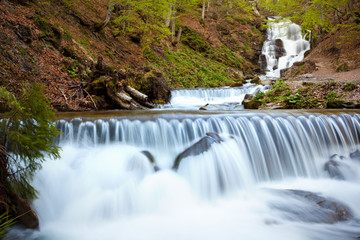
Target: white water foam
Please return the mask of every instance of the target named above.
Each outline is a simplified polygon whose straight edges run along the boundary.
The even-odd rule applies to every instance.
[[[174,239],[185,240],[192,239],[227,240],[246,239],[306,240],[321,239],[354,239],[360,235],[359,225],[360,209],[360,162],[345,160],[356,175],[344,181],[330,179],[323,167],[330,155],[337,153],[346,156],[359,147],[360,124],[358,115],[304,115],[294,116],[286,114],[275,116],[260,114],[250,114],[186,119],[159,119],[155,121],[143,121],[127,119],[98,120],[98,122],[84,122],[78,119],[73,122],[60,121],[61,129],[68,133],[60,139],[62,150],[60,160],[44,162],[43,169],[35,176],[34,185],[39,191],[39,199],[33,203],[40,217],[40,232],[13,231],[22,239],[62,240],[123,239],[131,240],[154,239]],[[310,191],[338,199],[348,205],[352,210],[355,220],[330,224],[291,220],[281,212],[271,207],[274,203],[301,210],[308,211],[309,204],[274,192],[268,189],[298,189]],[[184,158],[177,173],[170,169],[176,155],[201,138],[208,131],[219,132],[224,139],[222,143],[216,143],[207,151],[199,155]],[[140,151],[145,149],[152,153],[162,170],[155,173],[152,165]]]
[[[190,89],[172,90],[172,97],[169,104],[164,107],[166,108],[178,109],[197,110],[203,106],[207,104],[234,104],[241,105],[243,101],[246,94],[253,94],[259,91],[265,91],[266,87],[258,85],[248,83],[243,86],[238,88],[222,87],[224,88],[212,88],[206,89],[202,88],[194,89]]]

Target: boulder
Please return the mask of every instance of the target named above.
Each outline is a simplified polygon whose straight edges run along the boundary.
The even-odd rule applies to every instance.
[[[286,218],[293,221],[300,221],[310,223],[322,223],[333,224],[342,221],[346,221],[352,219],[353,215],[349,207],[341,202],[331,198],[321,196],[315,193],[307,191],[299,190],[273,190],[279,192],[288,198],[292,198],[292,200],[285,202],[279,203],[275,203],[271,204],[272,207],[278,210],[282,211]]]
[[[286,55],[286,50],[285,50],[283,41],[280,39],[275,39],[273,43],[275,46],[275,56],[278,60],[281,57]]]
[[[146,156],[149,161],[154,167],[154,171],[156,172],[160,170],[161,170],[156,164],[155,158],[154,157],[149,151],[145,150],[144,150],[140,152],[142,153],[142,154]]]
[[[258,84],[262,83],[261,82],[260,78],[257,76],[255,76],[251,81],[251,83]]]
[[[339,109],[343,108],[344,101],[340,100],[329,100],[326,104],[326,108],[329,109]]]
[[[245,109],[258,109],[262,104],[262,102],[258,100],[254,99],[244,99],[244,101],[242,103]]]
[[[360,151],[358,149],[354,152],[350,153],[350,157],[353,161],[354,160],[360,161]]]
[[[174,164],[172,168],[175,170],[177,170],[182,160],[187,157],[199,155],[209,150],[214,143],[219,143],[223,141],[221,137],[216,133],[206,133],[206,136],[202,138],[197,142],[188,148],[186,149],[176,157]]]
[[[262,54],[259,56],[259,65],[262,71],[265,71],[267,68],[267,60],[266,55]]]
[[[238,110],[243,109],[243,106],[241,104],[237,103],[228,103],[224,104],[207,104],[199,108],[199,110],[212,111],[217,111],[234,110]]]
[[[29,201],[22,198],[17,195],[13,194],[11,197],[13,206],[18,217],[20,223],[24,225],[26,228],[39,230],[39,221],[38,217],[36,213],[33,209]]]
[[[328,172],[331,178],[343,180],[345,180],[345,177],[340,168],[341,164],[340,162],[334,160],[330,160],[324,164],[324,170]]]
[[[243,86],[243,82],[232,82],[230,85],[230,87],[239,87]]]

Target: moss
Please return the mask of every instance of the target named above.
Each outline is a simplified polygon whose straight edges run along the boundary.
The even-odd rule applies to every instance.
[[[256,99],[253,99],[249,101],[244,101],[243,104],[245,109],[258,109],[262,104],[262,102],[261,101]]]
[[[209,52],[211,51],[211,47],[206,42],[202,36],[189,28],[186,26],[182,26],[183,29],[181,42],[188,46],[194,50],[195,50],[202,53]]]
[[[340,72],[349,71],[350,70],[349,66],[347,62],[343,62],[345,63],[340,64],[336,70],[336,72]]]
[[[357,84],[353,82],[348,82],[341,88],[345,91],[352,91],[356,89],[357,88]]]

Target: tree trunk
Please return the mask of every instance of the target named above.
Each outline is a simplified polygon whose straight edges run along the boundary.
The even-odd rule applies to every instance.
[[[176,41],[176,45],[177,44],[180,42],[181,38],[182,31],[182,27],[180,27],[178,33]]]
[[[202,19],[206,18],[205,17],[206,4],[205,0],[203,0],[202,9]]]
[[[175,41],[174,40],[175,32],[175,19],[172,19],[171,24],[171,42]]]
[[[129,110],[142,109],[146,109],[138,103],[129,96],[124,92],[122,91],[118,92],[115,88],[116,87],[107,87],[107,93],[110,98],[120,107],[123,109]]]
[[[110,0],[109,2],[108,11],[105,19],[103,23],[102,23],[97,26],[95,26],[95,30],[98,31],[99,31],[106,27],[109,22],[111,18],[112,13],[114,9],[115,4],[115,0]]]
[[[347,7],[347,13],[350,13],[354,18],[355,16],[355,15],[353,11],[353,0],[348,0]]]

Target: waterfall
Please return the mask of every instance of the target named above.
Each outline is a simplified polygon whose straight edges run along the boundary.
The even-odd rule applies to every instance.
[[[248,83],[243,86],[239,88],[232,88],[228,87],[218,88],[212,88],[206,89],[202,88],[192,89],[186,89],[172,90],[172,96],[169,105],[165,106],[166,108],[181,109],[192,109],[197,110],[201,107],[207,104],[233,104],[233,105],[237,104],[241,105],[242,102],[246,94],[253,94],[259,91],[263,91],[267,88],[261,85],[256,85]]]
[[[310,42],[305,39],[302,35],[301,28],[299,25],[295,24],[288,20],[274,21],[277,19],[270,19],[270,22],[268,23],[267,36],[267,41],[265,41],[263,46],[262,53],[260,57],[260,65],[262,69],[266,72],[266,77],[271,78],[280,78],[282,70],[290,68],[295,62],[302,61],[304,58],[304,53],[310,49]]]
[[[359,224],[340,223],[335,225],[316,225],[305,222],[292,222],[270,207],[274,203],[294,207],[304,204],[295,199],[284,200],[282,196],[271,192],[266,189],[299,189],[317,192],[339,198],[352,208],[356,217],[360,216],[358,201],[360,197],[360,163],[344,160],[355,174],[345,181],[333,180],[324,169],[325,164],[334,153],[346,158],[360,146],[360,115],[352,113],[335,114],[295,113],[281,113],[186,114],[165,111],[159,113],[125,117],[79,118],[58,120],[57,126],[64,133],[55,140],[62,149],[60,160],[46,162],[34,179],[33,185],[39,192],[39,198],[33,202],[40,219],[40,231],[30,231],[12,230],[17,239],[56,239],[60,240],[125,239],[240,239],[302,239],[352,239],[358,233]],[[207,133],[218,133],[221,139],[198,154],[183,158],[177,171],[172,169],[176,156],[205,137]],[[159,171],[155,171],[154,165],[143,151],[152,156]],[[309,206],[300,206],[305,209]]]

